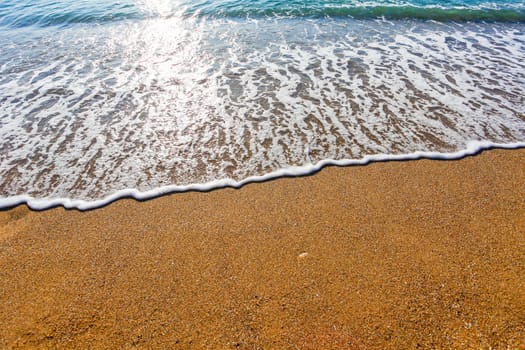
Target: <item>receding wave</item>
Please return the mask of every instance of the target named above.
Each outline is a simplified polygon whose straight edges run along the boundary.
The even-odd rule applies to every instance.
[[[333,0],[329,1],[254,1],[234,0],[212,1],[205,0],[195,1],[165,0],[160,3],[142,0],[127,0],[116,2],[104,0],[87,1],[43,0],[28,1],[0,0],[0,26],[6,27],[47,26],[66,26],[82,23],[104,23],[129,19],[139,19],[180,16],[186,17],[227,18],[292,17],[320,18],[327,17],[346,17],[358,19],[409,19],[463,22],[467,21],[474,22],[484,21],[495,22],[525,22],[525,4],[517,2],[479,3],[472,0],[467,6],[448,1],[441,2],[423,1],[406,2],[392,1],[379,1],[373,2]]]
[[[197,20],[172,17],[157,20],[116,22],[110,25],[6,31],[0,34],[0,202],[35,198],[51,204],[57,198],[95,202],[126,189],[152,194],[159,188],[193,188],[193,184],[244,183],[245,179],[261,179],[289,168],[314,169],[322,162],[367,159],[383,154],[389,157],[425,152],[453,154],[467,148],[471,140],[508,145],[525,141],[525,62],[525,23],[447,23],[431,21],[386,21],[282,18]]]
[[[423,159],[446,160],[455,160],[474,155],[488,149],[512,149],[525,148],[525,142],[505,144],[496,144],[489,142],[481,142],[475,141],[469,143],[464,150],[451,153],[427,152],[417,152],[399,155],[373,155],[360,159],[348,159],[340,160],[326,159],[318,163],[282,169],[263,175],[249,177],[239,181],[228,179],[213,180],[207,183],[196,183],[188,185],[169,185],[145,191],[134,188],[121,189],[104,198],[93,200],[88,200],[65,198],[35,198],[28,195],[19,195],[6,198],[0,198],[0,208],[10,208],[26,203],[32,210],[44,210],[58,206],[62,206],[68,209],[76,209],[84,211],[103,207],[121,198],[133,198],[137,200],[147,200],[168,194],[194,191],[205,192],[221,188],[240,188],[247,184],[268,181],[276,178],[305,176],[316,172],[327,166],[345,166],[366,165],[373,162],[396,161],[405,161]]]

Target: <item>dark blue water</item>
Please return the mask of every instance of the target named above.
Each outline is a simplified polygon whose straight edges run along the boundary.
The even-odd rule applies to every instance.
[[[293,17],[338,17],[404,19],[410,18],[446,21],[497,21],[520,22],[525,21],[525,6],[523,1],[516,0],[492,1],[471,0],[467,1],[440,1],[436,0],[404,1],[385,0],[381,1],[335,0],[290,0],[262,0],[258,1],[248,0],[163,0],[159,1],[133,0],[110,1],[106,0],[83,0],[79,1],[63,0],[0,0],[0,25],[9,27],[38,26],[65,26],[77,23],[102,23],[127,19],[137,19],[152,18],[160,16],[167,17],[182,14],[186,16],[225,17],[242,17],[280,16]]]

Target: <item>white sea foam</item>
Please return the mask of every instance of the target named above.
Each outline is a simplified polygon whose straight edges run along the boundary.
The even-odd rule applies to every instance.
[[[488,142],[473,141],[468,143],[467,149],[451,153],[427,152],[418,151],[410,154],[398,155],[385,155],[379,154],[367,156],[362,159],[344,159],[340,160],[326,159],[314,164],[285,168],[260,176],[252,176],[239,181],[228,179],[215,180],[205,184],[175,185],[170,185],[146,191],[141,191],[135,188],[124,189],[102,199],[92,201],[78,200],[67,198],[41,199],[23,195],[0,199],[0,208],[11,207],[26,203],[32,210],[43,210],[58,206],[62,206],[68,209],[88,210],[102,207],[122,198],[133,198],[137,200],[146,200],[172,193],[177,193],[193,191],[204,192],[222,188],[239,188],[247,184],[262,182],[284,177],[298,177],[312,174],[327,166],[347,166],[366,165],[372,162],[399,161],[404,161],[421,159],[454,160],[477,154],[481,151],[494,148],[505,149],[525,148],[525,143],[499,144]]]
[[[34,208],[61,205],[83,209],[102,205],[120,196],[144,198],[180,190],[200,190],[223,186],[240,186],[247,182],[314,171],[327,164],[370,161],[388,158],[458,156],[472,148],[471,140],[482,141],[476,147],[492,145],[515,147],[525,140],[525,62],[525,24],[442,23],[414,21],[391,22],[343,19],[304,19],[210,20],[173,18],[115,23],[108,25],[29,31],[23,29],[0,35],[0,139],[0,199],[5,206],[27,201]]]

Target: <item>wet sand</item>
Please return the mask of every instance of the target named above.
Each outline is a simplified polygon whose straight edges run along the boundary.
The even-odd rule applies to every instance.
[[[59,208],[35,213],[23,206],[0,212],[0,348],[115,349],[185,349],[189,348],[294,349],[508,348],[525,349],[525,150],[494,150],[457,161],[432,161],[388,162],[348,168],[327,168],[312,177],[282,179],[246,186],[239,190],[225,189],[204,193],[176,194],[144,202],[121,200],[103,208],[87,212],[69,211]]]

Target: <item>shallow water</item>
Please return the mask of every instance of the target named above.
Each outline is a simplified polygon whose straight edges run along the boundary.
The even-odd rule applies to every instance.
[[[465,149],[470,141],[487,141],[503,145],[525,142],[525,23],[518,21],[439,21],[403,16],[386,17],[338,15],[286,14],[282,8],[305,9],[286,1],[267,12],[269,2],[223,2],[212,11],[214,2],[195,2],[193,7],[169,1],[118,3],[99,1],[95,20],[86,20],[86,2],[76,2],[67,21],[58,22],[20,18],[10,22],[0,15],[0,48],[0,198],[31,197],[39,199],[67,198],[96,201],[125,189],[152,191],[160,187],[211,183],[228,178],[234,183],[298,166],[303,170],[326,160],[352,160],[377,155],[390,156],[424,152],[453,153]],[[491,4],[427,2],[417,8],[456,10],[495,10]],[[230,11],[244,4],[260,4],[260,15],[246,5],[241,15]],[[523,14],[521,2],[507,2],[506,9]],[[325,2],[326,7],[351,7],[352,2]],[[320,2],[303,2],[308,10],[321,7]],[[416,6],[412,3],[389,2],[389,7]],[[105,21],[104,13],[123,13]]]

